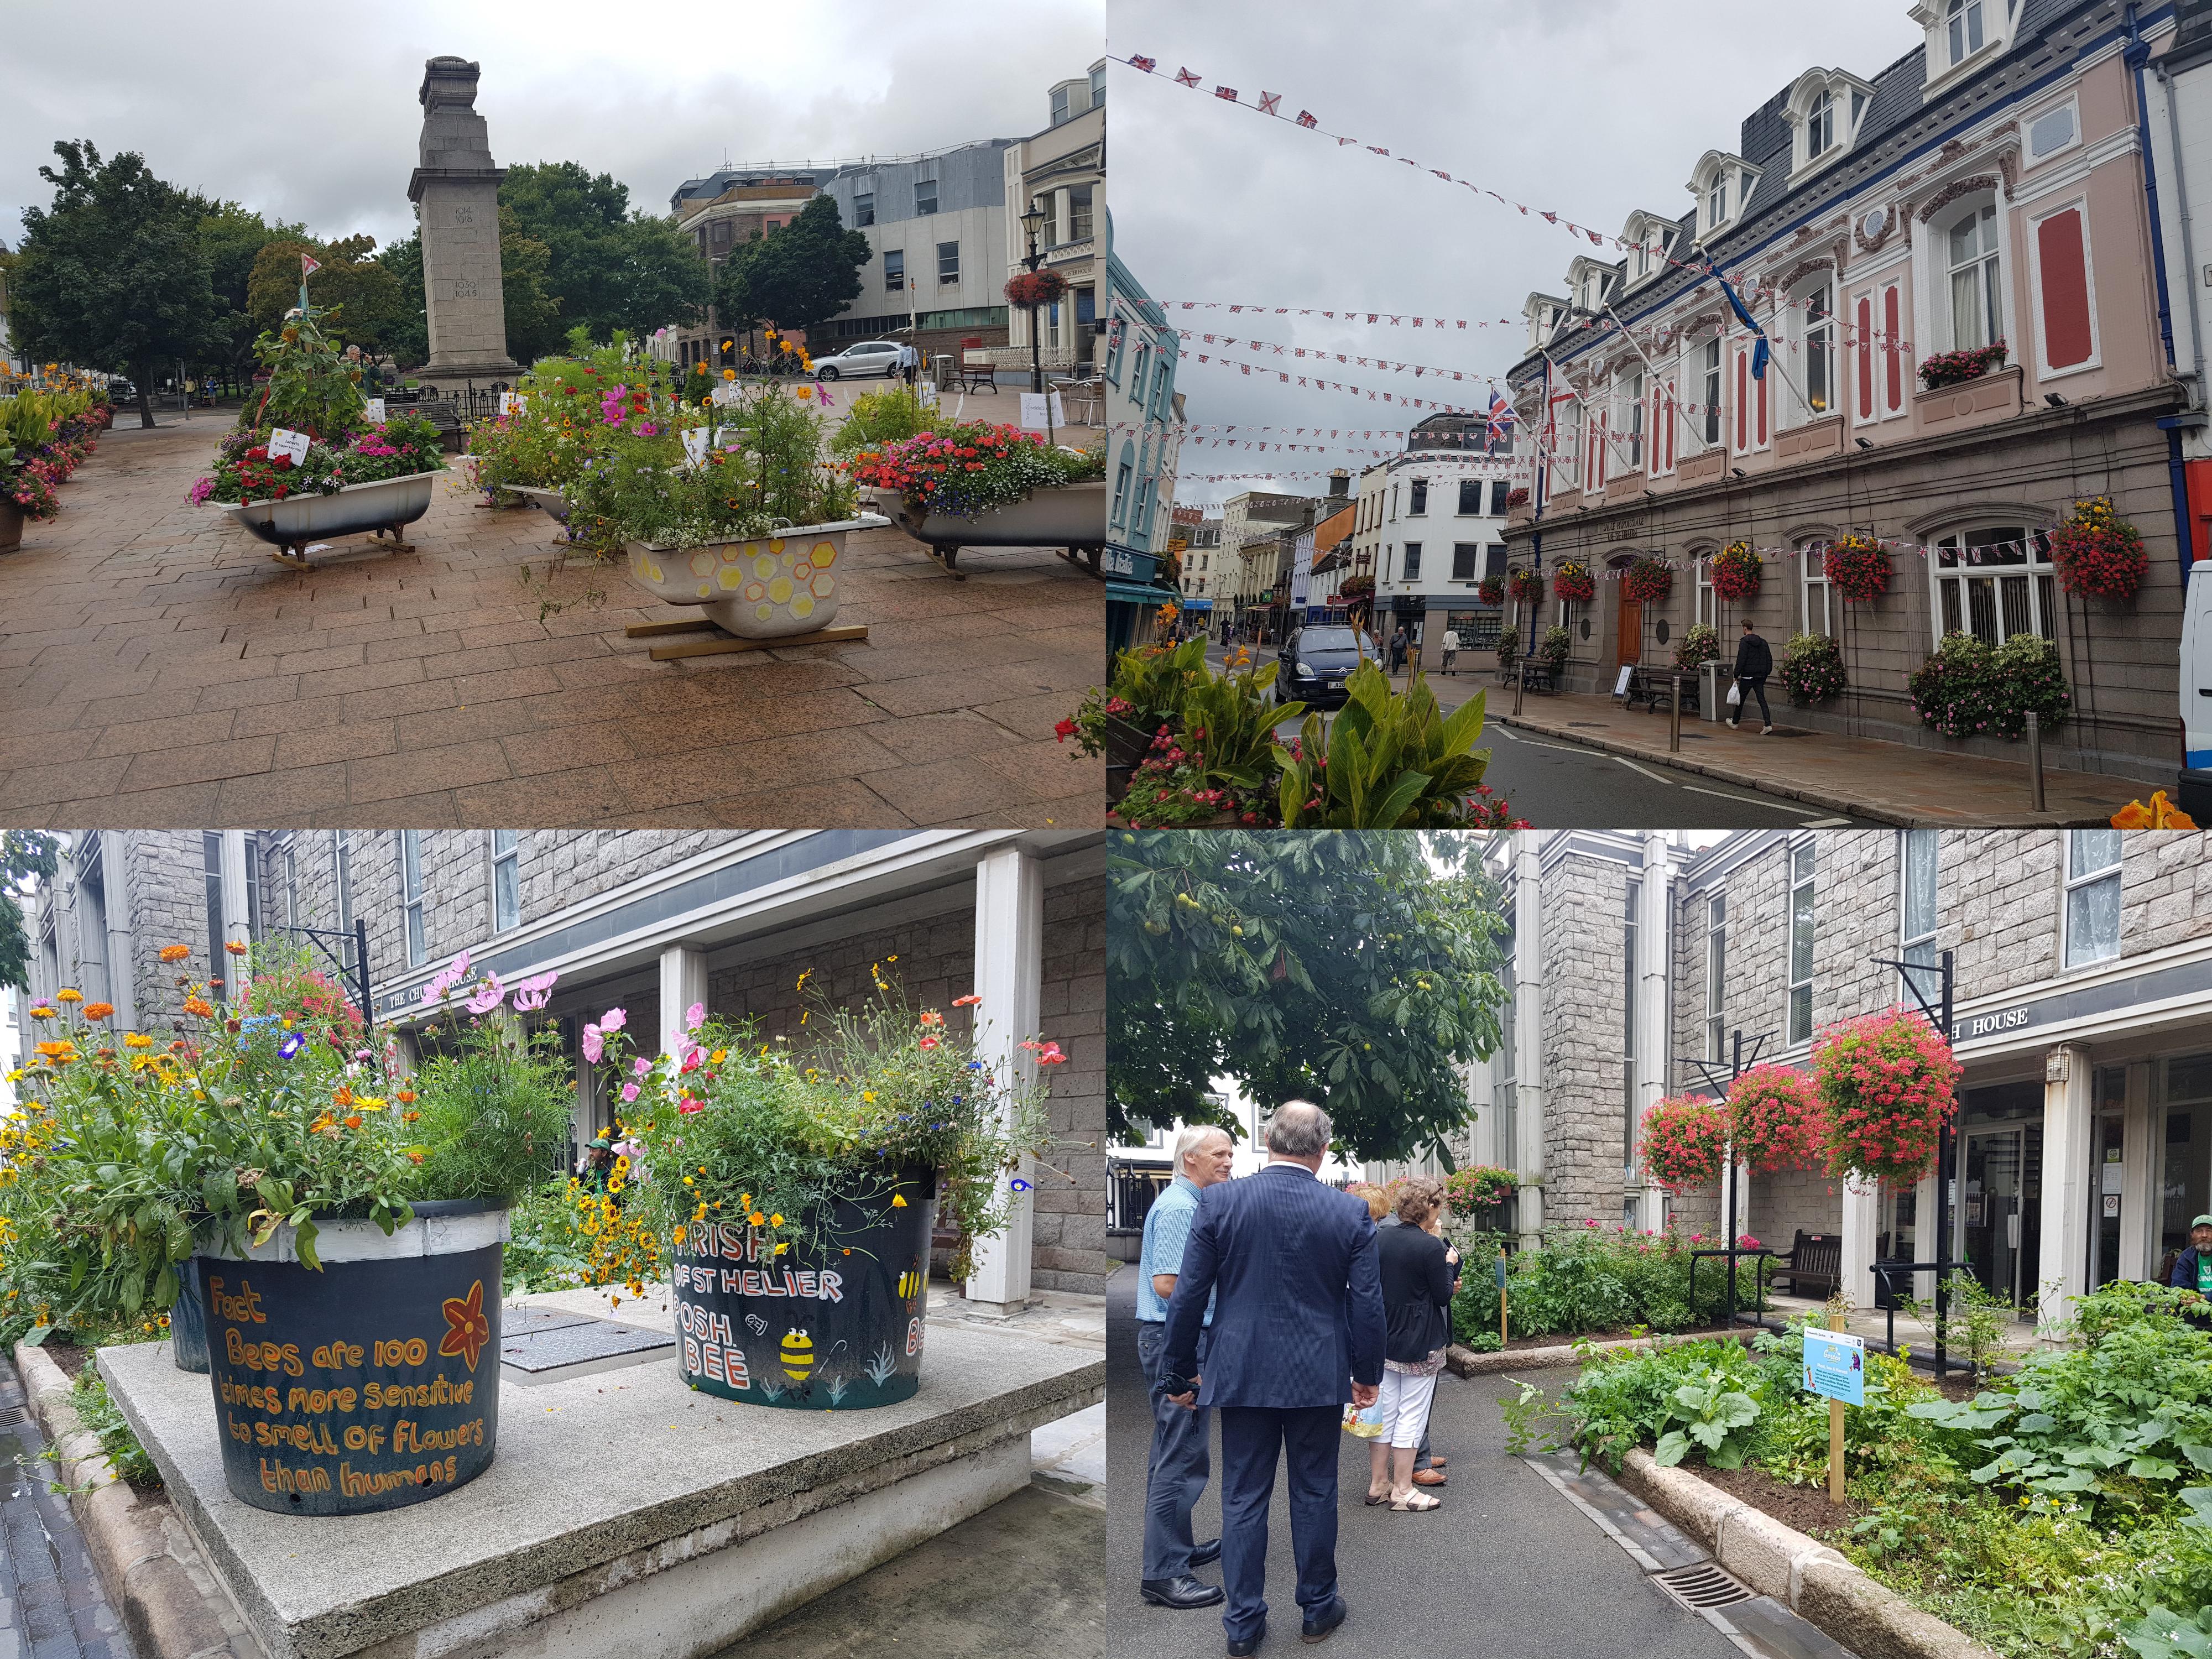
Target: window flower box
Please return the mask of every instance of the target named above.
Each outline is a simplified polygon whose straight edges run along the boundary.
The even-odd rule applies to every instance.
[[[2023,409],[2023,370],[2015,366],[1991,371],[1955,384],[1918,392],[1913,397],[1917,429],[1924,434],[1937,434],[1992,423],[2020,415]]]
[[[1923,361],[1917,370],[1924,390],[1936,390],[1977,380],[2003,366],[2008,354],[2007,343],[2000,340],[1990,345],[1936,355]]]

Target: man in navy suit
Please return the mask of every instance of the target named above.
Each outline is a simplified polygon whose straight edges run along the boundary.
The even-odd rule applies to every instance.
[[[1202,1191],[1168,1312],[1158,1389],[1176,1405],[1216,1408],[1221,1432],[1224,1627],[1230,1656],[1253,1655],[1266,1635],[1265,1564],[1277,1455],[1287,1456],[1287,1487],[1304,1642],[1323,1642],[1348,1613],[1336,1581],[1339,1436],[1344,1404],[1371,1405],[1382,1376],[1386,1338],[1375,1227],[1364,1202],[1317,1181],[1334,1132],[1328,1115],[1310,1103],[1290,1102],[1275,1111],[1266,1136],[1270,1164],[1247,1179],[1218,1183]],[[1215,1304],[1210,1349],[1202,1378],[1195,1374],[1196,1351],[1209,1297]]]

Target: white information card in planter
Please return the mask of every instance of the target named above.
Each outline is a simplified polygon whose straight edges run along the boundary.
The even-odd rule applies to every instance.
[[[1024,392],[1021,394],[1021,424],[1024,428],[1042,430],[1047,428],[1048,398],[1051,424],[1055,427],[1066,424],[1060,395],[1056,391],[1048,393]]]
[[[290,459],[295,465],[303,464],[307,453],[310,440],[307,434],[286,428],[276,428],[272,430],[266,447],[268,456],[272,461],[281,457]]]
[[[385,398],[378,398],[367,400],[366,418],[372,425],[383,425],[386,420]]]
[[[705,428],[690,428],[681,434],[687,462],[695,466],[703,461],[708,453],[711,434]]]
[[[499,412],[501,416],[522,412],[526,407],[526,400],[525,394],[511,392],[500,392]]]

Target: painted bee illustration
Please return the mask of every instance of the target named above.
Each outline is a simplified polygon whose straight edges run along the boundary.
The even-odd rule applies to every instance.
[[[811,1372],[816,1363],[813,1345],[810,1334],[794,1328],[790,1329],[780,1346],[783,1370],[794,1383],[805,1383]]]
[[[897,1294],[902,1300],[910,1300],[917,1294],[923,1282],[922,1276],[916,1269],[910,1268],[900,1275],[897,1283]]]

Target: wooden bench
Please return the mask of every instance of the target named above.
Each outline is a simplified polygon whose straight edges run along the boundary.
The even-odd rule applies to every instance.
[[[1790,1254],[1778,1259],[1772,1270],[1774,1278],[1790,1277],[1792,1295],[1807,1296],[1808,1281],[1821,1287],[1821,1296],[1832,1295],[1840,1285],[1841,1263],[1841,1240],[1839,1236],[1810,1234],[1801,1229],[1796,1231]]]
[[[441,447],[449,453],[457,451],[461,447],[466,428],[460,416],[458,404],[454,400],[424,398],[416,404],[410,412],[433,422],[439,431]]]
[[[989,362],[963,362],[957,368],[951,384],[952,389],[958,391],[990,390],[994,395],[997,389],[995,379],[997,364]]]
[[[1674,672],[1649,671],[1639,665],[1633,667],[1631,680],[1624,696],[1625,707],[1634,708],[1640,701],[1654,714],[1663,702],[1671,707],[1674,698]],[[1684,709],[1695,711],[1699,708],[1698,675],[1687,672],[1681,676]]]
[[[1522,659],[1520,671],[1521,684],[1528,689],[1550,694],[1557,691],[1557,675],[1553,663],[1548,658],[1533,657]]]

